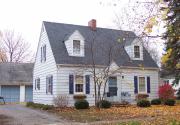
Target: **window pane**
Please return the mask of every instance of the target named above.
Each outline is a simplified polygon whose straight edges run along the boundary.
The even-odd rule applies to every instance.
[[[145,78],[143,77],[139,77],[139,92],[145,92],[146,91],[145,84]]]
[[[76,76],[76,84],[83,84],[83,76],[77,75]]]
[[[116,88],[117,84],[117,78],[115,77],[109,77],[109,86],[115,86]]]
[[[117,87],[109,87],[109,90],[110,96],[117,96]]]
[[[78,40],[73,40],[73,53],[78,54],[80,54],[80,41]]]
[[[40,78],[38,78],[37,81],[37,89],[40,90]]]
[[[139,46],[134,46],[134,54],[135,58],[139,58],[140,56],[140,50]]]
[[[75,86],[76,92],[83,92],[83,84],[76,84],[76,88]]]

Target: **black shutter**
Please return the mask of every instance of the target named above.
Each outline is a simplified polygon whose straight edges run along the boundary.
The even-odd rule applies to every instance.
[[[40,89],[40,77],[39,80],[39,86],[38,84],[39,87],[39,91]]]
[[[86,85],[85,83],[86,87],[86,94],[90,94],[90,77],[91,76],[87,75],[85,77]]]
[[[42,59],[43,55],[42,56],[43,52],[43,48],[41,46],[41,61],[42,63]]]
[[[151,90],[150,85],[150,77],[148,75],[147,80],[147,93],[150,93],[151,92],[150,88]]]
[[[35,78],[35,91],[36,89],[37,80]]]
[[[74,92],[74,80],[73,75],[69,75],[69,94],[73,94]]]
[[[138,80],[137,76],[134,76],[134,93],[137,94],[138,92]]]
[[[53,94],[53,76],[51,76],[51,94]]]
[[[44,47],[44,61],[46,61],[46,44]]]
[[[46,95],[48,92],[48,81],[49,83],[48,77],[46,77]]]

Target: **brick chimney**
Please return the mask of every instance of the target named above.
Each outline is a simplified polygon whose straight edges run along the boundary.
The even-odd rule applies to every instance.
[[[89,21],[88,24],[88,26],[92,29],[90,30],[94,30],[95,32],[96,28],[96,21],[97,20],[93,19]]]

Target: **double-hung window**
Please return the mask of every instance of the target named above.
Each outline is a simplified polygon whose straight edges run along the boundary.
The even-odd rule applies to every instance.
[[[40,78],[36,78],[38,79],[35,79],[35,90],[40,90]]]
[[[83,91],[83,76],[79,75],[76,75],[75,78],[75,92],[78,93],[83,93],[84,89]]]
[[[53,93],[53,76],[51,75],[52,76],[47,76],[46,79],[46,93],[54,94]]]
[[[139,93],[146,93],[146,86],[145,77],[139,77],[139,83],[138,87],[139,89]]]
[[[46,60],[46,45],[43,45],[41,48],[41,62],[45,62]]]
[[[80,54],[80,40],[73,40],[73,54],[76,54],[74,55],[79,54]]]
[[[140,58],[140,47],[138,46],[134,46],[134,58]]]

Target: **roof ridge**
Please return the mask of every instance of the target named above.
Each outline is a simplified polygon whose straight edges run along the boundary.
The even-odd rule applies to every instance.
[[[64,23],[54,22],[48,21],[43,21],[43,23],[59,24],[68,25],[74,26],[87,27],[89,26],[85,25],[74,24]],[[130,32],[135,34],[136,35],[133,31],[123,30],[116,29],[103,27],[96,27],[97,29],[101,29],[112,30],[117,31]]]

